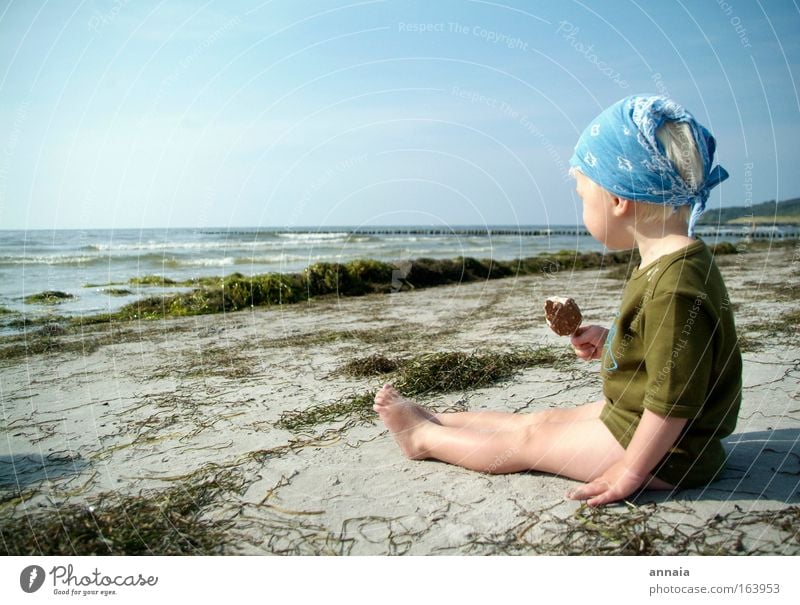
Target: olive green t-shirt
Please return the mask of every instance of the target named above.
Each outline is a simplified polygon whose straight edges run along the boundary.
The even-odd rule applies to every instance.
[[[627,448],[645,408],[659,415],[689,419],[677,442],[652,472],[656,477],[679,487],[699,486],[712,481],[724,465],[725,456],[720,439],[731,434],[735,427],[741,399],[741,358],[728,294],[723,280],[707,246],[699,240],[676,252],[663,256],[648,266],[635,271],[625,288],[620,310],[608,336],[601,369],[606,404],[600,418],[623,447]]]

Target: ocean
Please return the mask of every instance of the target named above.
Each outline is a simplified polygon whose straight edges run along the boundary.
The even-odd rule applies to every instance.
[[[486,259],[508,260],[567,250],[576,252],[601,251],[603,247],[582,229],[573,226],[477,227],[437,228],[436,227],[359,227],[271,229],[152,229],[0,231],[0,308],[32,316],[49,314],[74,315],[110,312],[138,298],[161,293],[164,288],[129,285],[129,279],[156,274],[178,281],[202,277],[221,277],[237,272],[248,276],[271,272],[297,272],[316,262],[345,262],[360,258],[394,261],[424,257],[437,258],[472,257]],[[44,291],[62,291],[73,296],[56,305],[26,302],[24,298]]]

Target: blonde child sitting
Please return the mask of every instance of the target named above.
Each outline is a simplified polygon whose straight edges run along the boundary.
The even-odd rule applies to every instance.
[[[432,458],[482,472],[507,473],[531,470],[542,471],[585,482],[567,494],[570,499],[586,499],[590,505],[600,505],[623,499],[642,488],[665,490],[704,485],[716,478],[726,459],[720,440],[734,431],[741,398],[741,358],[727,291],[708,247],[692,236],[697,219],[704,210],[710,189],[729,176],[719,165],[712,169],[715,138],[677,103],[660,96],[632,96],[617,102],[599,115],[581,135],[570,163],[583,204],[583,220],[591,235],[610,249],[639,248],[641,263],[626,285],[619,311],[610,330],[594,325],[582,326],[570,339],[579,359],[600,359],[604,398],[596,402],[568,409],[553,409],[527,414],[485,411],[435,414],[404,397],[388,384],[376,394],[374,408],[406,456],[412,459]]]

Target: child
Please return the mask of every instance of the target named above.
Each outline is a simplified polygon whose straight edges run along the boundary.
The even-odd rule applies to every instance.
[[[662,96],[632,96],[618,102],[599,115],[581,135],[570,163],[583,204],[583,220],[591,235],[610,249],[638,248],[642,259],[626,286],[619,311],[610,331],[596,325],[582,326],[570,339],[579,359],[601,359],[604,400],[569,409],[555,409],[526,414],[482,411],[434,414],[404,397],[388,384],[376,395],[374,407],[406,456],[412,459],[433,458],[482,472],[503,473],[531,470],[553,473],[586,483],[567,493],[568,498],[586,500],[592,507],[623,499],[642,488],[666,490],[704,485],[715,478],[726,460],[720,440],[734,431],[741,398],[741,362],[730,304],[723,280],[706,245],[692,236],[711,189],[729,175],[719,166],[712,168],[716,140],[682,107]]]

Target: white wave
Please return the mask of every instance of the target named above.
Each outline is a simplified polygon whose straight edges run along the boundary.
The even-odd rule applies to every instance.
[[[77,256],[64,256],[43,255],[39,256],[6,256],[0,257],[0,265],[24,265],[28,264],[51,265],[64,265],[87,264],[99,261],[98,257],[85,255]]]
[[[240,257],[235,259],[235,264],[240,265],[253,264],[257,265],[262,264],[276,264],[301,261],[306,261],[313,257],[308,255],[288,254],[278,254],[271,256]]]
[[[316,233],[277,233],[278,237],[285,239],[304,242],[305,243],[312,243],[316,241],[324,242],[334,240],[339,240],[348,238],[350,234],[346,232],[320,232]]]
[[[172,259],[168,264],[178,267],[183,266],[217,267],[224,266],[230,266],[236,264],[237,259],[234,257],[225,257],[223,258],[200,258],[178,259]]]
[[[158,242],[152,241],[146,242],[111,244],[93,244],[87,248],[101,252],[128,252],[143,251],[147,252],[167,250],[219,250],[275,247],[276,241],[246,241],[236,240],[234,241],[170,242]]]

